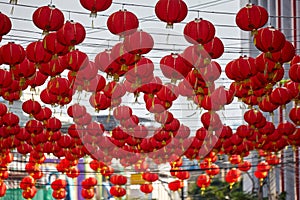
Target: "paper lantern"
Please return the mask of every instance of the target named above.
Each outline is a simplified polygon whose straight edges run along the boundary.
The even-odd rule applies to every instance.
[[[176,23],[178,23],[182,21],[186,18],[188,11],[187,5],[186,5],[184,1],[180,0],[160,0],[156,3],[155,8],[155,13],[158,18],[162,21],[167,23],[166,27],[169,28],[173,28],[173,24]]]

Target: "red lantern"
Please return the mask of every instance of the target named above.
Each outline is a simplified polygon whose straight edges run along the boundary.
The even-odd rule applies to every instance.
[[[22,196],[26,199],[30,199],[34,198],[35,194],[36,196],[37,190],[35,186],[34,186],[30,188],[29,187],[26,191],[25,189],[22,193]]]
[[[211,181],[210,177],[206,174],[202,174],[198,176],[196,183],[199,188],[201,188],[202,192],[203,193],[206,188],[210,185]]]
[[[231,155],[229,158],[230,163],[233,164],[239,164],[241,162],[241,158],[240,155]]]
[[[58,190],[54,190],[52,194],[52,198],[53,197],[56,199],[64,199],[65,198],[67,193],[65,189],[62,189]]]
[[[116,46],[115,44],[111,50],[111,54],[113,62],[114,62],[118,63],[121,67],[121,68],[118,73],[119,75],[123,75],[119,73],[125,72],[124,73],[128,71],[128,66],[133,64],[137,61],[135,55],[131,54],[132,53],[127,52],[124,46],[124,43],[117,43]]]
[[[63,58],[67,64],[67,69],[72,70],[70,71],[76,72],[85,68],[89,63],[89,59],[86,53],[83,52],[76,49],[76,50],[71,51],[64,56]]]
[[[272,103],[269,96],[265,96],[265,98],[264,96],[259,104],[259,108],[263,111],[265,112],[269,112],[271,113],[278,108],[279,105],[275,104]]]
[[[160,67],[164,76],[167,78],[171,79],[173,81],[182,79],[188,75],[192,68],[192,66],[187,64],[184,59],[183,57],[178,54],[173,54],[172,52],[172,54],[165,56],[160,60]]]
[[[62,97],[60,96],[65,96],[69,94],[70,90],[70,83],[68,79],[59,77],[55,77],[48,82],[47,87],[47,88],[51,94],[58,96],[60,98]]]
[[[123,196],[126,195],[126,191],[123,187],[117,186],[112,186],[110,189],[110,194],[113,195],[113,196],[118,198]]]
[[[56,31],[60,29],[63,26],[64,22],[64,16],[62,12],[54,6],[52,5],[48,5],[50,6],[44,6],[40,7],[34,11],[33,16],[32,15],[33,22],[39,29],[43,30],[43,34],[47,34],[50,31]]]
[[[78,118],[84,116],[86,113],[86,107],[79,104],[74,104],[70,106],[69,106],[67,110],[67,114],[71,117],[74,118]]]
[[[141,31],[137,31],[130,35],[127,35],[124,39],[124,47],[126,50],[127,51],[132,54],[139,54],[137,55],[145,54],[149,53],[152,49],[154,45],[154,41],[152,37],[149,33],[139,30]]]
[[[99,70],[106,73],[111,76],[116,75],[117,77],[117,74],[121,68],[121,67],[118,63],[114,62],[114,58],[112,57],[111,50],[105,50],[105,51],[98,53],[95,58],[95,64],[98,69]]]
[[[57,179],[51,183],[51,188],[54,190],[58,190],[66,187],[67,185],[67,181],[62,179]]]
[[[60,120],[55,117],[53,117],[49,118],[46,122],[46,126],[45,124],[47,130],[50,131],[54,132],[59,131],[62,125]]]
[[[203,45],[203,47],[208,54],[210,55],[211,59],[216,59],[220,57],[221,57],[224,52],[224,45],[222,41],[217,37],[214,37],[212,40]]]
[[[291,80],[297,83],[300,83],[300,63],[295,63],[291,65],[289,71],[289,76]]]
[[[275,62],[281,63],[282,64],[291,61],[295,55],[295,48],[292,43],[286,40],[284,45],[282,49],[280,51],[272,53],[269,59],[270,59]]]
[[[241,81],[249,78],[257,74],[257,68],[255,63],[255,59],[251,57],[244,56],[243,58],[242,56],[230,62],[226,65],[225,72],[228,78],[233,79],[231,80]]]
[[[244,118],[247,123],[251,125],[254,125],[260,122],[261,122],[262,118],[264,118],[263,114],[258,110],[252,109],[249,110],[244,113]]]
[[[0,116],[2,116],[7,113],[8,110],[6,105],[4,103],[0,103]]]
[[[16,80],[20,81],[20,84],[26,84],[25,82],[26,80],[34,75],[36,71],[36,67],[35,67],[34,63],[30,62],[29,60],[25,58],[23,62],[14,66],[9,70],[12,72],[14,80]]]
[[[215,29],[214,25],[210,22],[201,18],[196,18],[195,20],[190,22],[185,25],[184,32],[184,36],[187,41],[193,44],[205,44],[209,42],[214,38],[215,34]]]
[[[227,181],[230,185],[230,188],[232,188],[232,186],[236,181],[237,183],[239,176],[240,178],[240,171],[238,169],[234,168],[232,169],[230,169],[227,173],[225,177],[226,183]]]
[[[206,112],[201,115],[201,121],[205,129],[210,130],[217,130],[222,127],[222,123],[218,114],[214,112]]]
[[[257,177],[260,181],[260,185],[262,185],[263,179],[267,177],[268,173],[269,172],[263,171],[255,171],[254,173],[255,177]]]
[[[50,118],[52,114],[51,108],[50,110],[48,107],[44,107],[42,108],[41,108],[40,112],[37,113],[33,115],[35,119],[39,120],[40,121],[44,121]]]
[[[245,31],[253,31],[258,29],[262,27],[267,23],[268,19],[268,14],[267,10],[263,7],[257,5],[251,4],[247,4],[246,6],[240,9],[236,15],[236,19],[235,19],[237,26],[241,29]]]
[[[0,197],[1,197],[5,196],[7,188],[5,183],[3,182],[1,183],[0,184]]]
[[[6,15],[0,12],[0,36],[6,35],[6,34],[10,32],[12,26],[11,21]]]
[[[82,181],[82,187],[85,189],[90,189],[97,185],[97,179],[93,177],[90,177]]]
[[[58,43],[57,36],[57,32],[54,32],[50,33],[43,38],[43,44],[44,50],[45,48],[50,54],[55,55],[60,55],[58,56],[64,55],[69,52],[68,46],[64,45],[59,42]]]
[[[23,101],[22,108],[23,111],[31,116],[32,116],[39,113],[41,110],[41,106],[39,102],[37,101],[35,101],[31,99],[29,100],[28,100],[24,102]]]
[[[284,87],[278,87],[280,88],[275,88],[270,95],[270,100],[273,104],[278,105],[284,105],[290,102],[291,100],[291,96],[288,89]]]
[[[127,178],[125,176],[121,175],[112,175],[110,178],[110,182],[115,185],[125,185],[127,182]]]
[[[281,31],[277,30],[273,27],[265,27],[267,28],[262,28],[258,30],[258,32],[254,37],[254,45],[261,51],[269,54],[270,53],[278,52],[279,51],[284,47],[286,40],[285,36],[284,35]]]
[[[276,155],[272,154],[267,156],[266,155],[266,159],[265,157],[267,163],[270,165],[276,165],[280,163],[280,160]]]
[[[158,18],[162,21],[166,22],[167,24],[166,28],[173,28],[173,24],[176,23],[178,23],[182,21],[186,18],[188,11],[187,5],[186,5],[184,1],[180,0],[160,0],[156,3],[155,8],[155,13]]]
[[[103,11],[108,9],[111,5],[112,4],[112,0],[104,0],[106,1],[99,0],[93,1],[95,0],[80,0],[80,4],[86,9],[90,11],[91,11],[90,17],[95,17],[97,16],[97,12]]]
[[[250,170],[251,166],[251,162],[247,161],[242,161],[244,162],[240,162],[238,165],[238,169],[241,171],[244,171],[245,172],[249,170]]]
[[[153,183],[151,182],[153,182],[157,181],[159,177],[158,178],[158,174],[149,172],[146,172],[142,174],[142,177],[145,181]]]
[[[39,71],[35,71],[37,72],[31,77],[27,79],[28,86],[29,85],[30,85],[32,89],[35,89],[35,87],[40,86],[44,84],[48,77],[49,76],[47,76],[43,74]]]
[[[86,36],[86,32],[84,27],[83,26],[83,25],[78,22],[75,22],[71,20],[72,21],[67,21],[57,32],[57,41],[66,46],[72,47],[83,42]]]
[[[299,126],[300,124],[300,107],[295,107],[291,109],[289,113],[289,117],[296,126]]]
[[[113,115],[115,119],[120,120],[124,120],[130,118],[132,115],[132,109],[128,106],[119,106],[115,108],[113,112]]]
[[[89,190],[85,189],[82,189],[81,192],[82,197],[86,199],[92,199],[93,198],[95,194],[94,189],[87,189]]]
[[[140,189],[143,193],[148,194],[152,192],[153,191],[153,187],[152,184],[141,184]]]
[[[22,63],[25,58],[26,53],[25,52],[24,48],[21,45],[13,43],[14,42],[10,42],[6,44],[2,46],[1,46],[0,50],[0,54],[2,62],[5,64],[12,66]]]
[[[113,34],[118,35],[122,37],[129,35],[135,32],[137,29],[139,25],[139,22],[137,17],[131,12],[126,10],[126,9],[124,10],[120,10],[110,15],[107,21],[107,26],[109,31]]]
[[[261,162],[257,164],[257,169],[258,171],[267,172],[269,171],[271,167],[270,166],[266,161],[261,161]]]
[[[182,188],[183,188],[183,181],[181,180],[176,180],[174,181],[173,181],[169,183],[168,184],[169,189],[172,191],[176,191]]]
[[[5,114],[2,117],[2,121],[5,126],[10,126],[12,127],[18,124],[20,119],[19,118],[16,114],[10,112]]]
[[[206,174],[207,174],[211,177],[215,176],[215,175],[219,174],[220,170],[219,166],[213,163],[214,164],[212,164],[207,167],[209,168],[205,170]]]

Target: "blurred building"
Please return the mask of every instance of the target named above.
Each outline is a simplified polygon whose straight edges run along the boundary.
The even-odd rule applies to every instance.
[[[267,183],[264,189],[264,196],[273,199],[279,194],[286,191],[286,199],[289,200],[300,199],[299,188],[299,149],[294,150],[290,147],[281,152],[280,151],[282,164],[275,167],[268,177]],[[272,0],[268,1],[262,0],[252,0],[251,3],[253,4],[262,6],[267,9],[269,16],[269,20],[267,26],[272,26],[281,31],[285,34],[287,40],[291,42],[296,49],[296,54],[300,53],[298,49],[300,44],[299,37],[300,37],[298,29],[300,28],[300,2],[297,0]],[[241,31],[241,46],[244,53],[252,57],[256,57],[260,52],[255,47],[253,43],[253,39],[250,32]],[[246,174],[244,177],[244,189],[247,193],[252,191],[253,183]],[[281,121],[290,119],[285,119],[285,115],[277,111],[274,119],[275,126]],[[259,159],[258,155],[254,153],[250,156],[253,163],[257,163]],[[289,64],[284,64],[285,72],[285,79],[288,79]],[[241,8],[245,6],[250,1],[242,0],[240,4]],[[290,103],[287,107],[285,112],[289,112],[289,110],[293,105]],[[253,175],[254,169],[249,172]],[[257,188],[258,182],[254,182]]]

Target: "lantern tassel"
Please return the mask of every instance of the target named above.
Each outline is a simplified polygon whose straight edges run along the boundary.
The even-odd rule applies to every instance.
[[[10,13],[12,16],[14,12],[14,6],[12,6]]]

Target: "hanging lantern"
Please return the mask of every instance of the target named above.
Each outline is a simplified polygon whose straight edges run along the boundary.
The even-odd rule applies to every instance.
[[[263,180],[267,177],[268,173],[269,172],[263,171],[256,171],[254,173],[255,177],[256,177],[259,179],[260,183],[261,187],[263,183]]]
[[[221,57],[224,52],[224,45],[220,38],[216,37],[215,37],[210,41],[208,42],[203,45],[204,50],[210,55],[211,59],[216,59],[220,57]],[[197,47],[198,46],[197,50],[198,49],[200,48],[200,45],[195,46]]]
[[[121,70],[121,65],[115,61],[112,55],[111,50],[105,50],[105,51],[98,53],[94,59],[96,67],[101,71],[107,73],[107,75],[112,76],[113,76],[115,80],[118,80],[119,76],[118,72]]]
[[[67,45],[64,45],[59,42],[58,43],[57,36],[57,32],[51,32],[43,38],[43,46],[46,51],[53,55],[56,55],[61,56],[67,54],[69,51],[69,49]]]
[[[118,73],[120,76],[120,73],[124,72],[124,73],[128,71],[128,66],[132,65],[140,58],[136,58],[135,55],[128,52],[126,50],[123,43],[117,43],[117,44],[113,46],[111,50],[111,54],[113,61],[118,63],[121,67],[121,68]]]
[[[205,44],[209,42],[214,38],[215,34],[215,29],[214,25],[210,22],[201,18],[196,18],[196,19],[186,24],[184,28],[184,36],[186,40],[190,43],[195,44]]]
[[[210,177],[206,174],[202,174],[198,176],[196,183],[199,188],[201,188],[201,193],[204,194],[205,189],[210,185],[211,181]]]
[[[2,62],[5,64],[12,66],[22,63],[25,58],[26,54],[24,49],[21,45],[13,43],[14,42],[10,42],[6,44],[2,46],[1,46],[0,50],[0,54]]]
[[[288,89],[284,87],[278,87],[280,88],[275,88],[270,95],[270,100],[273,104],[277,105],[281,105],[283,106],[291,101],[291,96]]]
[[[236,15],[236,16],[235,20],[237,25],[241,30],[248,31],[255,31],[260,28],[264,26],[267,23],[268,19],[268,13],[266,9],[264,7],[256,5],[249,3],[244,7],[240,9]]]
[[[35,101],[31,99],[30,100],[26,100],[28,101],[23,102],[22,106],[22,110],[26,113],[30,115],[31,117],[36,114],[40,112],[41,110],[41,106],[39,102],[37,101]]]
[[[10,69],[11,73],[12,71],[13,79],[16,80],[20,81],[20,84],[23,85],[23,84],[25,85],[26,80],[34,75],[36,71],[36,67],[35,67],[34,63],[30,62],[29,60],[25,58],[23,62],[14,66]]]
[[[107,26],[109,31],[113,34],[118,35],[121,37],[132,34],[132,33],[136,32],[137,29],[139,25],[139,23],[138,19],[135,14],[125,9],[126,10],[120,10],[110,15],[107,21]]]
[[[208,167],[209,168],[205,170],[206,174],[207,174],[211,177],[213,177],[217,175],[218,173],[219,175],[220,169],[218,165],[213,163],[214,164],[212,164]]]
[[[154,188],[153,188],[152,184],[141,184],[140,187],[140,189],[143,193],[148,194],[152,192]]]
[[[26,82],[31,86],[33,90],[38,86],[39,86],[43,85],[46,81],[48,77],[49,76],[47,76],[43,74],[39,71],[36,71],[34,75],[32,77],[28,78]]]
[[[65,78],[55,77],[48,82],[47,87],[47,88],[49,91],[51,93],[58,96],[59,97],[68,95],[70,90],[70,84],[68,80],[68,79]]]
[[[278,63],[282,64],[291,61],[295,55],[295,49],[294,45],[290,42],[286,40],[284,45],[282,49],[280,51],[272,53],[269,59],[270,59],[275,62]]]
[[[10,32],[12,26],[11,21],[6,15],[0,12],[0,36],[6,35],[6,34]]]
[[[90,16],[91,17],[95,18],[97,16],[97,12],[104,11],[108,9],[111,5],[112,4],[112,0],[104,0],[106,1],[100,0],[95,0],[97,1],[91,0],[80,0],[80,4],[86,9],[90,11],[91,11]]]
[[[240,177],[240,171],[238,169],[234,168],[232,169],[230,169],[227,173],[225,177],[226,183],[227,181],[230,185],[230,189],[232,189],[233,184],[237,182],[239,177]]]
[[[289,71],[289,76],[291,80],[297,83],[300,83],[300,63],[295,63],[291,65]]]
[[[124,196],[125,194],[126,196],[126,191],[123,187],[116,185],[115,185],[111,187],[110,190],[110,194],[114,196],[115,197],[119,198]]]
[[[83,52],[76,49],[76,50],[71,51],[64,56],[63,57],[63,58],[67,64],[67,69],[72,70],[70,71],[76,72],[80,70],[83,70],[89,63],[89,59],[86,53]]]
[[[43,30],[43,34],[47,34],[50,31],[56,31],[60,29],[63,26],[64,22],[64,16],[62,12],[53,5],[49,5],[47,6],[42,6],[35,10],[32,16],[33,22],[39,29]]]
[[[289,117],[296,126],[299,126],[300,124],[300,107],[295,107],[291,109],[289,113]]]
[[[238,164],[238,168],[240,171],[244,171],[245,172],[249,170],[250,170],[251,166],[251,162],[249,161],[243,161]]]
[[[166,22],[167,23],[166,27],[169,28],[173,28],[173,24],[176,23],[178,23],[182,21],[186,18],[188,11],[188,10],[187,6],[183,0],[160,0],[156,3],[155,8],[155,13],[158,18],[162,21]]]
[[[183,186],[183,181],[181,180],[176,180],[174,181],[173,181],[169,183],[168,184],[169,189],[172,191],[176,191],[182,188],[183,188],[184,184]]]
[[[82,187],[85,189],[90,189],[97,185],[97,179],[93,177],[89,177],[89,178],[83,180],[82,183]]]
[[[240,56],[239,58],[234,60],[230,62],[226,65],[225,72],[228,78],[229,78],[236,81],[242,81],[251,77],[257,74],[257,68],[255,63],[255,59],[251,57],[244,56]]]
[[[254,109],[251,109],[247,111],[244,114],[244,118],[247,123],[251,125],[254,125],[260,122],[261,122],[262,118],[264,118],[263,114],[258,110]]]
[[[171,79],[172,82],[182,79],[187,76],[187,74],[191,71],[192,67],[192,66],[187,64],[184,60],[185,60],[181,55],[172,53],[172,54],[165,56],[160,60],[160,67],[164,76],[167,78]]]
[[[110,178],[110,182],[115,185],[125,185],[127,182],[127,178],[125,176],[121,175],[112,175]]]
[[[144,31],[141,30],[137,31],[132,34],[125,36],[124,41],[124,47],[126,50],[127,51],[132,54],[139,54],[137,55],[145,54],[149,53],[152,49],[154,45],[154,41],[151,35]]]
[[[86,36],[86,32],[84,27],[83,26],[83,25],[78,22],[75,22],[71,20],[69,21],[67,21],[57,32],[57,41],[65,46],[67,46],[72,49],[74,46],[79,44],[83,42]]]
[[[33,115],[35,119],[40,121],[44,121],[50,118],[52,114],[51,108],[50,110],[48,107],[42,107],[40,111],[41,112],[37,112],[39,113]]]
[[[94,189],[87,189],[89,190],[85,189],[82,189],[81,192],[82,197],[85,199],[92,199],[93,198],[95,194]]]
[[[284,47],[286,40],[285,36],[282,32],[278,30],[273,27],[265,27],[267,28],[263,28],[259,29],[257,33],[254,37],[254,44],[258,50],[267,53],[267,57],[271,57],[270,53],[278,52],[279,51]]]

